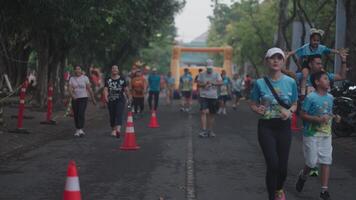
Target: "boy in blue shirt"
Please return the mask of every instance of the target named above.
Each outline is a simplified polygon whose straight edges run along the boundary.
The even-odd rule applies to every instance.
[[[182,95],[181,111],[185,112],[189,112],[192,104],[192,95],[193,83],[193,79],[189,72],[189,69],[187,68],[184,69],[184,74],[180,77],[179,86],[180,91]]]
[[[153,109],[156,111],[157,110],[159,98],[160,88],[161,79],[159,74],[157,73],[157,69],[153,67],[152,72],[148,77],[148,81],[149,93],[148,102],[150,110],[152,111],[152,101],[154,98],[154,105]]]
[[[327,73],[322,71],[320,71],[311,75],[311,82],[316,90],[307,95],[303,103],[301,114],[304,123],[303,144],[303,149],[305,161],[305,168],[300,172],[296,186],[297,191],[301,192],[310,170],[320,164],[321,168],[321,189],[320,198],[324,200],[329,200],[330,196],[328,192],[328,185],[330,170],[329,166],[332,164],[332,146],[331,127],[333,115],[332,111],[333,105],[333,96],[328,93],[330,82]]]

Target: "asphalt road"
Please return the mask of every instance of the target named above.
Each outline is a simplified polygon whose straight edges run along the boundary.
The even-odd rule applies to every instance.
[[[141,119],[135,120],[135,130],[140,150],[131,152],[126,152],[119,149],[123,139],[117,139],[109,136],[110,132],[107,110],[91,108],[87,114],[91,116],[86,125],[87,135],[83,138],[76,138],[68,136],[53,140],[36,148],[26,152],[22,156],[0,163],[0,200],[21,200],[62,199],[67,166],[71,159],[75,160],[78,168],[82,198],[86,200],[195,200],[234,200],[238,199],[251,200],[262,200],[267,199],[264,181],[265,171],[265,166],[261,151],[258,145],[256,132],[257,118],[243,102],[238,111],[228,110],[228,116],[217,116],[215,131],[218,137],[206,139],[200,139],[197,135],[199,131],[199,117],[197,105],[190,114],[178,112],[178,106],[160,106],[158,114],[158,120],[161,126],[157,129],[148,129],[149,113]],[[334,200],[356,200],[356,161],[355,157],[356,147],[356,137],[334,139],[334,163],[331,169],[330,192]],[[303,165],[300,133],[294,133],[289,165],[289,172],[285,188],[288,200],[310,200],[319,199],[319,178],[310,178],[305,186],[305,190],[301,193],[297,193],[294,188],[297,173]]]

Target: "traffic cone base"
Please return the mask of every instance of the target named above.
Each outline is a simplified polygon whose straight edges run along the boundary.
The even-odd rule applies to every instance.
[[[130,111],[129,110],[128,115],[126,127],[126,131],[123,144],[122,145],[120,148],[122,150],[138,150],[140,147],[137,145],[136,140],[136,135],[135,135],[133,119],[132,112]]]
[[[136,137],[134,133],[126,133],[125,136],[124,142],[122,146],[119,148],[122,150],[137,150],[141,148],[137,145],[136,141]]]
[[[159,126],[157,118],[156,113],[155,111],[152,111],[150,122],[148,126],[150,128],[158,128],[161,126]]]
[[[76,166],[74,161],[70,161],[67,172],[67,176],[66,180],[64,193],[63,198],[63,200],[81,200],[81,196],[79,182],[79,178],[77,174],[77,171]]]

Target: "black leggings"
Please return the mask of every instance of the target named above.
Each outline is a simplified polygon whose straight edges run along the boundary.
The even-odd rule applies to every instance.
[[[282,189],[287,176],[288,160],[291,142],[291,137],[290,120],[271,119],[269,120],[259,120],[258,125],[258,140],[264,155],[267,167],[266,179],[266,183],[269,196],[269,200],[274,200],[275,194],[276,191]]]
[[[84,127],[85,117],[85,113],[87,105],[88,98],[79,98],[72,100],[72,106],[74,118],[75,125],[76,129],[81,129]]]
[[[150,91],[149,93],[148,102],[150,110],[152,110],[152,98],[154,98],[154,110],[157,110],[159,98],[159,91]]]
[[[113,101],[109,101],[108,103],[108,107],[110,119],[110,123],[111,127],[114,127],[120,125],[120,126],[122,125],[123,115],[124,115],[125,101],[123,100],[115,100]]]
[[[140,109],[140,113],[142,113],[144,109],[144,97],[133,97],[133,102],[134,112],[137,113],[138,113],[138,109]]]

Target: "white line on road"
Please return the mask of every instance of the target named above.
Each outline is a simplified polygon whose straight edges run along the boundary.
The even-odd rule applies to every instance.
[[[192,124],[190,123],[187,123],[188,127],[187,125],[188,139],[187,151],[186,170],[186,184],[187,196],[187,200],[196,200],[195,187],[194,168],[194,157],[193,153],[192,128]],[[193,116],[189,115],[189,119],[188,117],[189,122],[191,122]]]

